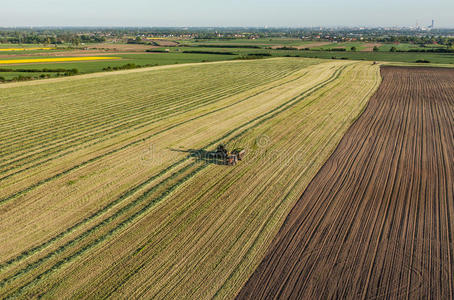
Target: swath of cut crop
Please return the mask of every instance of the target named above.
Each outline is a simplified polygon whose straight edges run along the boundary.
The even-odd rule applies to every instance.
[[[452,299],[454,291],[453,263],[454,255],[452,219],[454,215],[454,138],[454,69],[394,67],[382,67],[383,82],[376,94],[372,97],[366,110],[349,130],[335,151],[305,191],[288,216],[260,264],[238,295],[238,299],[267,299],[274,298],[315,299],[383,299],[396,298],[415,299],[419,298]]]

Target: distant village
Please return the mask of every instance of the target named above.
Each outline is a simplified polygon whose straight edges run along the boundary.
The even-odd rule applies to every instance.
[[[368,42],[402,42],[447,44],[454,39],[454,29],[436,28],[434,20],[430,25],[424,26],[417,24],[412,27],[382,27],[374,28],[358,27],[348,28],[344,27],[334,28],[315,27],[307,28],[180,28],[73,28],[69,27],[61,28],[44,28],[40,27],[16,28],[0,28],[0,43],[25,44],[57,44],[70,43],[77,44],[107,42],[105,41],[136,43],[152,42],[154,39],[159,40],[167,39],[172,40],[199,40],[218,39],[222,40],[237,39],[244,39],[253,40],[261,38],[295,38],[303,40],[315,40],[335,42],[363,41]]]

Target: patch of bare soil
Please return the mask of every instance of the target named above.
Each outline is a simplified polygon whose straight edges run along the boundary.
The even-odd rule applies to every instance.
[[[157,48],[156,47],[156,46],[140,44],[120,44],[100,43],[102,44],[90,45],[87,46],[87,50],[95,50],[112,51],[133,52],[143,52],[149,49]]]

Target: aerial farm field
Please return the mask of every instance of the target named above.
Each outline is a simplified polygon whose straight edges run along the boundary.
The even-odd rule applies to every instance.
[[[305,191],[286,220],[259,267],[242,290],[238,298],[270,299],[275,298],[310,299],[314,298],[335,299],[452,299],[454,295],[454,246],[453,242],[454,188],[454,69],[393,67],[382,67],[383,83],[370,101],[366,110],[349,130],[333,154]]]
[[[177,298],[232,298],[237,294],[259,264],[287,216],[305,189],[334,150],[348,129],[364,109],[381,82],[379,66],[366,62],[289,58],[274,58],[263,60],[244,60],[154,67],[26,82],[7,83],[0,86],[0,225],[2,231],[0,254],[0,298],[95,298],[114,297]],[[243,147],[247,152],[246,159],[234,167],[220,164],[207,154],[223,142],[228,148]]]

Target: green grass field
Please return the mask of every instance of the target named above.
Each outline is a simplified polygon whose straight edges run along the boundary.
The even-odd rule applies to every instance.
[[[419,60],[426,60],[434,64],[454,64],[454,53],[412,53],[398,52],[394,53],[390,52],[337,52],[315,51],[305,51],[295,54],[302,57],[317,58],[327,59],[332,58],[339,59],[360,60],[390,62],[400,62],[413,63]]]
[[[429,45],[421,46],[417,44],[404,43],[400,43],[398,44],[384,44],[378,48],[381,51],[390,51],[391,48],[394,47],[399,51],[407,51],[413,49],[424,50],[431,49],[435,49],[445,47],[441,45]]]
[[[313,50],[327,50],[335,48],[346,48],[348,52],[349,50],[350,52],[351,47],[356,47],[358,52],[365,48],[364,47],[365,43],[359,42],[346,42],[344,43],[332,43],[325,45],[314,47],[310,49]]]

